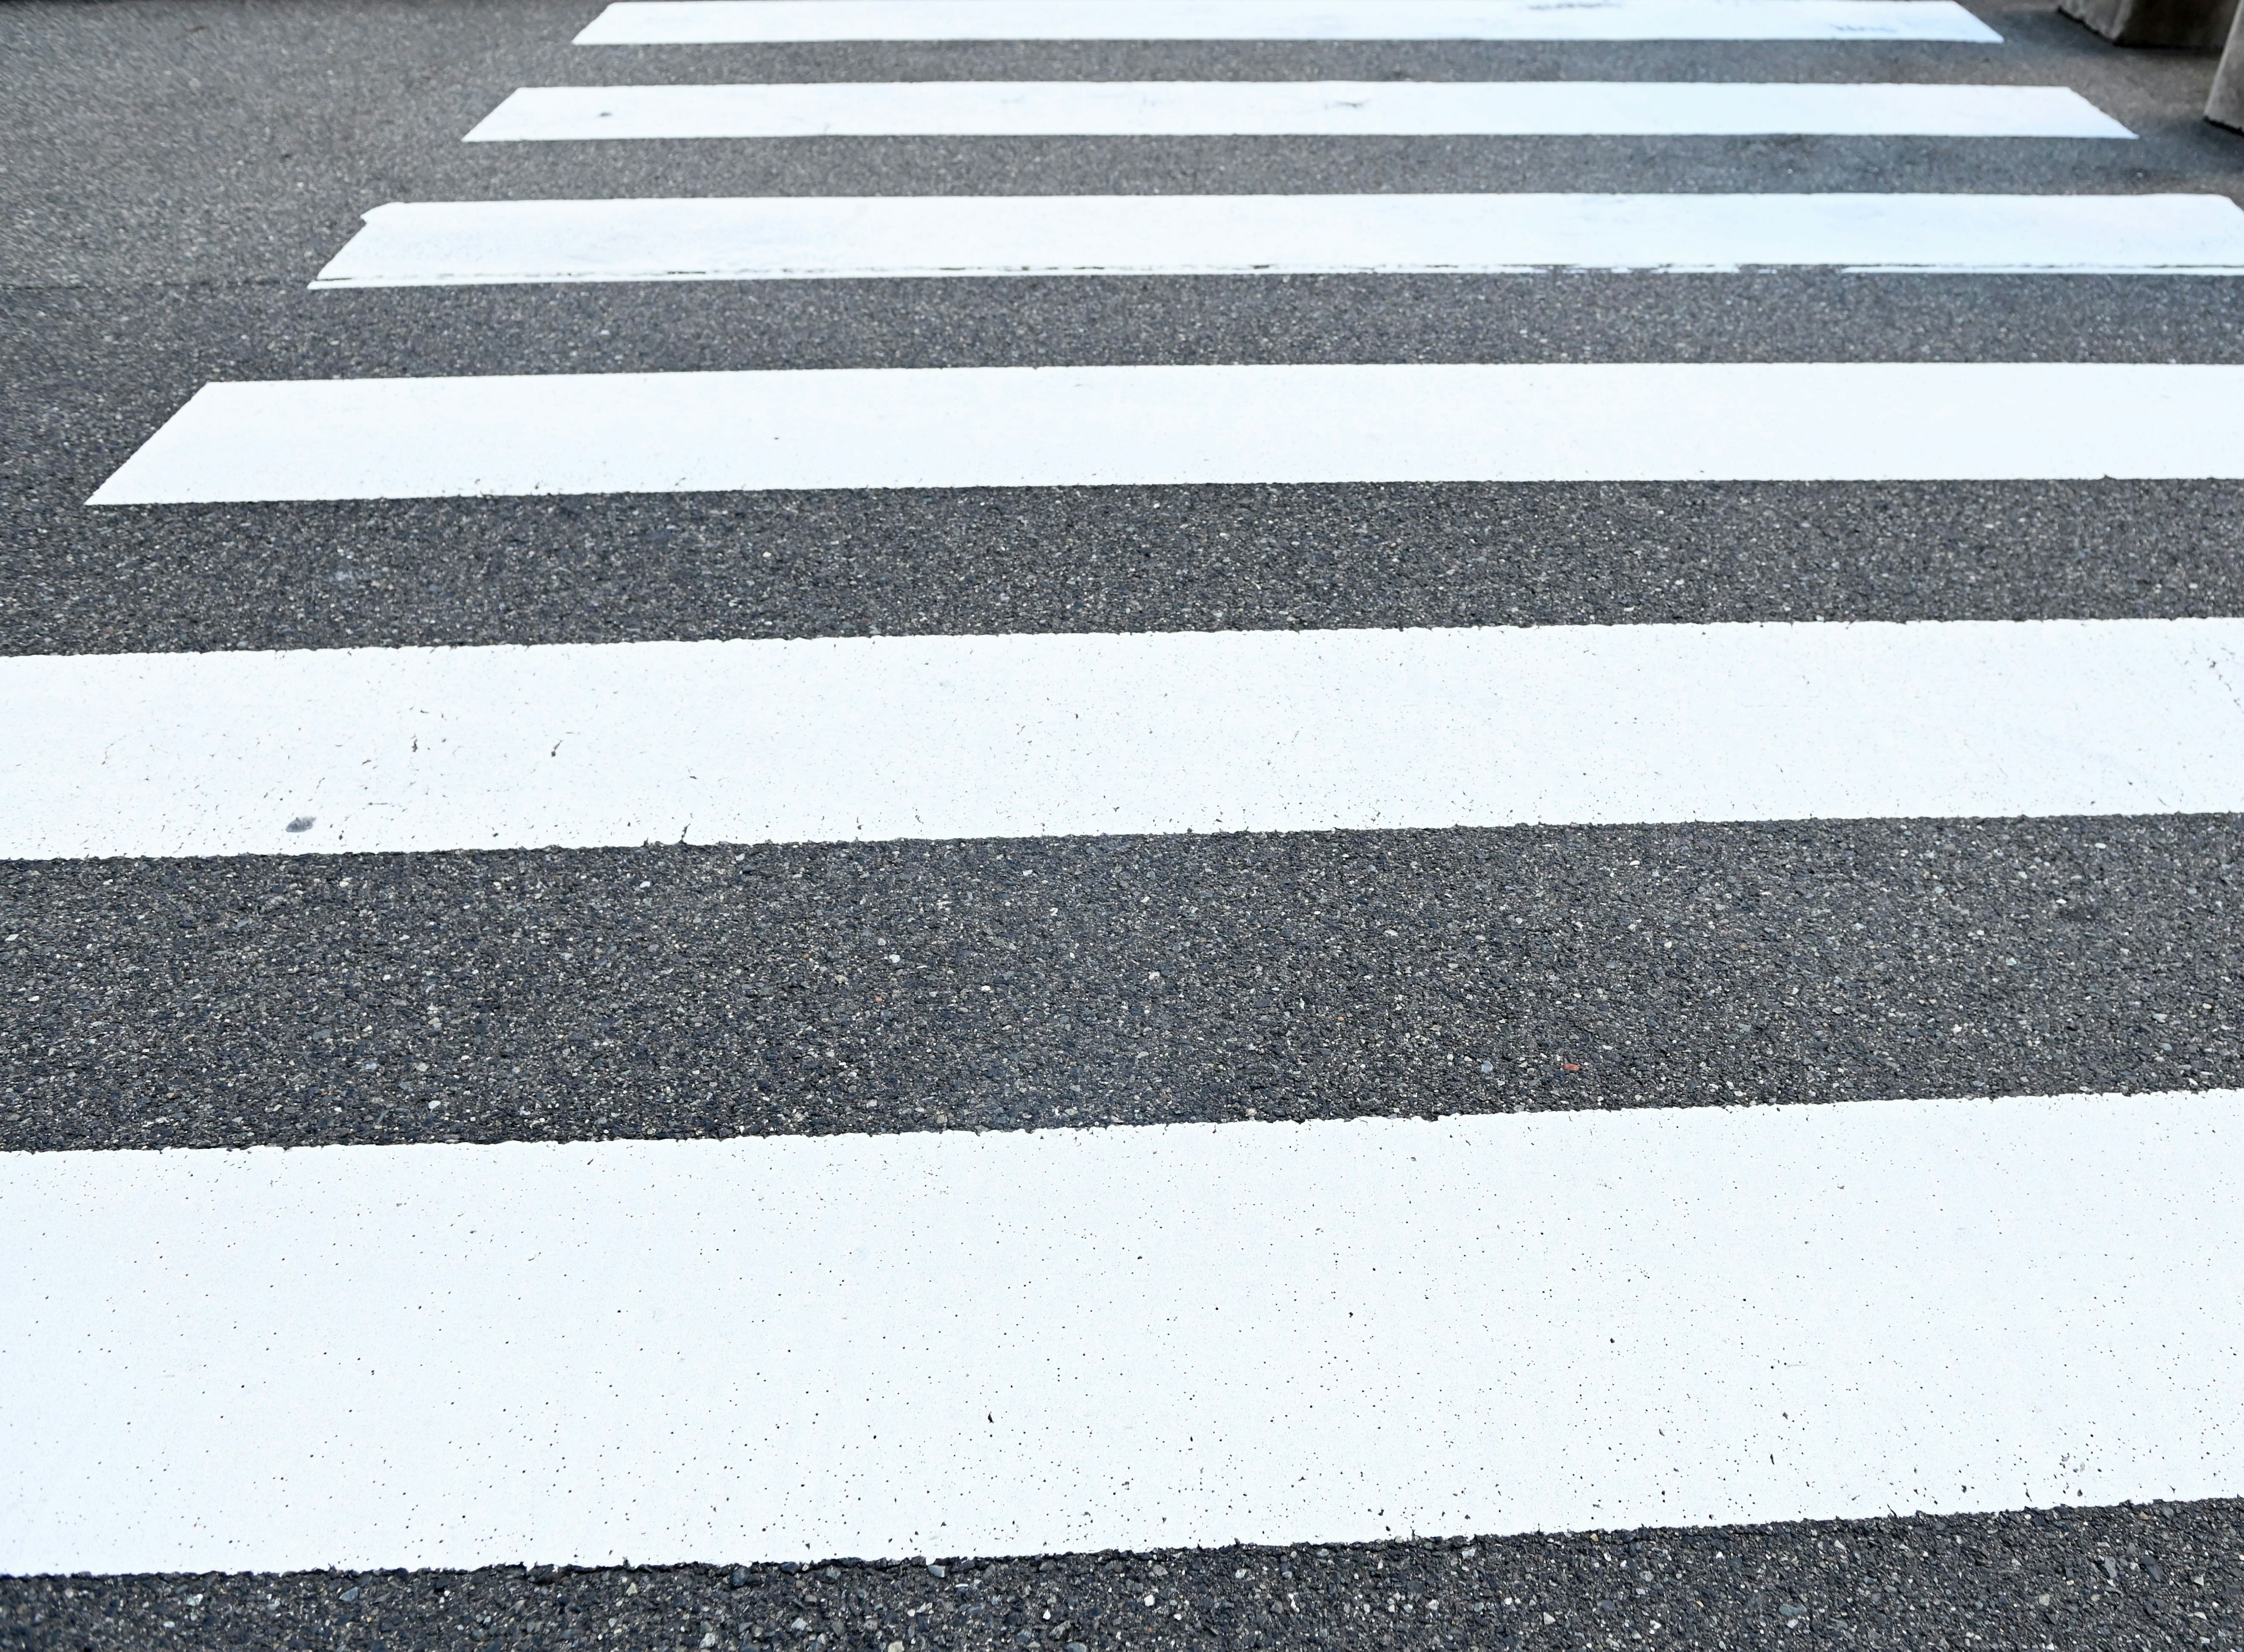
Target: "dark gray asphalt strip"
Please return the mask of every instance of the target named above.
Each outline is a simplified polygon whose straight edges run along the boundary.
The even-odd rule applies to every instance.
[[[0,595],[0,652],[37,653],[855,635],[1585,623],[2171,617],[2244,613],[2244,484],[2071,483],[1960,484],[1570,484],[1078,490],[616,498],[121,510],[21,535]]]
[[[1611,136],[817,138],[469,146],[474,171],[410,189],[365,187],[323,225],[335,247],[355,229],[355,215],[389,200],[760,195],[1470,193],[1497,192],[1828,191],[2008,193],[2131,193],[2151,187],[2234,190],[2238,179],[2225,154],[2187,166],[2146,157],[2139,143],[2101,139],[1773,136],[1734,138]],[[259,274],[312,274],[301,250],[321,233],[308,223],[288,256]]]
[[[87,491],[207,380],[463,375],[1240,362],[1927,361],[2234,362],[2244,358],[2244,280],[2219,276],[1851,274],[1835,269],[1761,269],[1731,274],[1558,272],[1511,275],[1147,276],[608,283],[308,291],[289,283],[85,288],[0,288],[0,376],[26,404],[33,422],[7,433],[10,475],[70,477]]]
[[[2147,175],[2172,179],[2165,187],[2235,188],[2237,180],[2229,156],[2146,155],[2140,140],[1774,137],[1457,136],[1376,138],[844,138],[475,145],[486,162],[462,199],[515,199],[589,195],[1157,193],[1726,191],[2139,192]]]
[[[645,1137],[974,1128],[2083,1091],[2133,1092],[2244,1085],[2244,938],[2234,818],[1848,823],[983,843],[5,866],[0,1149]]]
[[[0,650],[14,653],[602,641],[828,635],[1585,623],[2166,617],[2244,613],[2244,484],[2078,483],[1958,484],[1575,484],[1083,490],[678,497],[125,510],[44,537],[27,535],[0,596]]]
[[[1062,1649],[1453,1648],[1599,1649],[1638,1642],[1687,1649],[1831,1645],[1898,1649],[1931,1647],[2233,1648],[2244,1635],[2244,1503],[2227,1501],[1713,1529],[883,1564],[589,1568],[0,1579],[0,1644],[114,1652],[236,1647],[513,1649],[587,1644],[715,1649]]]

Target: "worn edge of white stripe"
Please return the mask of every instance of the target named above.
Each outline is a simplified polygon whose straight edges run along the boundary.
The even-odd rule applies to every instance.
[[[0,1569],[42,1574],[756,1561],[1378,1540],[1419,1535],[1711,1525],[2230,1496],[2244,1492],[2244,1398],[2234,1284],[2244,1273],[2244,1095],[2223,1092],[864,1136],[0,1155]]]
[[[2119,363],[1775,363],[1146,366],[831,369],[286,381],[206,384],[91,496],[93,505],[395,498],[786,490],[1497,481],[2207,478],[2244,476],[2244,366]]]
[[[2135,135],[2069,87],[1956,84],[1545,82],[1479,83],[1312,82],[973,82],[532,86],[514,91],[464,137],[471,142],[869,136],[1722,135],[1923,136],[2129,139]]]
[[[1999,44],[2002,36],[1953,0],[616,0],[575,37],[577,44],[743,44],[808,41],[1071,39],[1497,40],[1904,40]]]
[[[2244,210],[2222,195],[1733,194],[1472,194],[1213,196],[783,197],[390,203],[367,213],[363,227],[310,284],[315,288],[558,282],[1034,276],[1518,273],[1545,269],[1721,273],[1754,267],[1835,267],[1855,272],[2214,274],[2244,274]]]
[[[2244,812],[2244,619],[2207,619],[1053,634],[21,657],[0,661],[0,857],[24,859],[1261,832],[1873,818],[2068,816]]]

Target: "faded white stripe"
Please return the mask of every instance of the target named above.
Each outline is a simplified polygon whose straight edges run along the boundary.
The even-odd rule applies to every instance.
[[[0,1178],[0,1570],[47,1574],[743,1561],[1373,1540],[1416,1534],[1725,1523],[2237,1495],[2244,1491],[2244,1346],[2234,1303],[2244,1266],[2244,1096],[2226,1093],[1063,1131],[685,1141],[8,1155]]]
[[[1455,195],[775,198],[413,203],[382,206],[312,283],[319,288],[521,282],[1037,275],[1499,272],[1553,267],[1720,272],[1751,266],[1829,266],[1888,272],[2244,274],[2244,210],[2220,195]]]
[[[1087,135],[1727,134],[2130,138],[2131,132],[2069,88],[1969,85],[1738,84],[1552,81],[1517,83],[977,82],[534,87],[515,91],[466,136],[471,141],[869,136]]]
[[[997,368],[574,375],[244,383],[206,385],[91,497],[95,504],[334,498],[789,489],[1506,480],[2226,477],[2244,476],[2244,366],[2098,363],[1664,363]]]
[[[1999,816],[2244,811],[2244,620],[2200,620],[984,636],[10,658],[0,664],[0,858],[1017,836],[1856,817]]]
[[[2002,37],[1951,0],[618,0],[575,37],[580,45],[909,39],[1477,39],[1622,40],[1661,39],[1903,40],[1997,43]]]

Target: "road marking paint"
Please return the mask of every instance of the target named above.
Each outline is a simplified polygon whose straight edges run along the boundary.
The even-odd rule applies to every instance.
[[[2232,1303],[2244,1268],[2244,1096],[2233,1092],[1124,1128],[656,1141],[7,1154],[0,1173],[0,1569],[50,1574],[760,1561],[1380,1540],[1409,1535],[1700,1525],[2234,1496],[2244,1490],[2244,1349]]]
[[[1750,266],[1828,266],[1890,272],[2244,274],[2244,211],[2221,195],[1371,195],[798,198],[549,200],[390,204],[367,213],[365,226],[312,283],[321,288],[575,281],[1126,274],[1514,272],[1548,267],[1724,272]]]
[[[1487,39],[1491,40],[1897,40],[1999,44],[2001,36],[1952,0],[618,0],[575,37],[578,44],[722,44],[810,41],[1071,39],[1074,40],[1232,39],[1313,40]]]
[[[91,504],[734,490],[1146,484],[1707,479],[1819,480],[2244,477],[2244,366],[2108,363],[1654,363],[1639,364],[1152,366],[706,372],[247,382],[206,384],[95,492]]]
[[[1234,832],[1838,818],[2054,816],[2244,812],[2244,619],[2166,620],[1641,626],[1454,630],[1057,634],[19,657],[0,662],[0,857],[39,858]]]
[[[1734,84],[1554,81],[1515,83],[978,82],[532,87],[515,91],[466,136],[469,142],[899,135],[903,136],[1106,135],[1912,135],[2126,139],[2133,134],[2069,88],[1969,85]]]

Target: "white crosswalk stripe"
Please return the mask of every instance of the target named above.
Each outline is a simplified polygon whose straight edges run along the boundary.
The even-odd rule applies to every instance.
[[[588,1563],[808,1559],[1376,1540],[1403,1533],[1737,1522],[2220,1493],[2244,1472],[2232,1394],[2236,1328],[2200,1310],[2244,1269],[2244,1097],[2225,1093],[1109,1130],[673,1143],[329,1148],[242,1154],[28,1154],[0,1167],[0,1230],[18,1273],[73,1282],[11,1307],[0,1349],[17,1380],[72,1398],[22,1429],[0,1470],[0,1556],[18,1567],[138,1571],[505,1564],[526,1554]],[[77,1379],[91,1358],[120,1357],[139,1378],[127,1394],[86,1392]],[[2039,1391],[2005,1379],[2021,1351],[2076,1379]],[[1507,1259],[1496,1269],[1451,1266],[1462,1236]],[[238,1438],[245,1405],[272,1423],[253,1449]]]
[[[443,285],[586,281],[1294,273],[1485,273],[1542,268],[1724,271],[1751,266],[1832,266],[1860,271],[2244,274],[2244,210],[2220,196],[1846,195],[1501,196],[907,197],[418,203],[381,206],[313,283],[323,287]]]
[[[93,504],[742,490],[1357,482],[2238,477],[2244,474],[2244,443],[2236,439],[2244,367],[2080,363],[1734,364],[1139,367],[839,370],[235,383],[206,386],[91,498]]]
[[[1953,0],[1606,0],[1554,4],[1548,0],[618,0],[577,37],[579,44],[725,44],[797,41],[981,40],[1747,40],[1998,42],[2001,37]]]
[[[472,625],[413,630],[370,601],[344,640],[132,641],[0,658],[0,862],[29,893],[4,931],[78,968],[56,912],[131,911],[139,1012],[24,974],[24,1093],[48,1133],[1,1154],[0,1574],[259,1573],[1081,1554],[1850,1520],[2244,1494],[2234,1280],[2244,1262],[2244,1104],[2223,970],[2153,928],[2065,931],[2183,887],[2216,929],[2244,791],[2244,621],[2178,571],[2108,601],[2078,595],[2111,533],[2006,539],[2017,504],[2244,482],[2244,366],[2165,348],[2156,329],[2014,349],[2009,326],[2034,306],[2220,303],[2244,266],[2244,213],[2211,167],[2150,187],[2158,122],[2063,85],[1990,84],[2003,35],[1954,0],[615,0],[574,36],[594,85],[520,86],[463,135],[490,197],[380,203],[294,302],[400,340],[398,366],[197,375],[72,518],[118,536],[222,518],[292,554],[373,525],[478,571],[564,545],[685,591],[682,623],[493,578]],[[1437,587],[1513,534],[1560,591],[1672,552],[1718,502],[1752,489],[1795,559],[1746,618],[1680,624],[1602,590],[1591,624],[1366,616],[1348,602],[1418,557]],[[1677,347],[1637,317],[1531,354],[1528,288],[1742,307],[1743,331],[1908,292],[1988,308],[1961,353],[1891,323],[1888,360]],[[626,1113],[500,1032],[447,1063],[376,1044],[379,1013],[498,1025],[523,1007],[515,960],[585,957],[571,1051],[638,1045],[628,1083],[670,1108]],[[1701,1060],[1683,1091],[1544,1092],[1485,1055],[1487,1025],[1564,1023],[1537,1070],[1649,1069],[1721,997],[1815,1079],[1759,1099]],[[1514,356],[1270,344],[1254,305],[1298,276],[1337,304],[1453,304]],[[963,626],[885,591],[951,548],[891,525],[957,510],[957,540],[1054,600]],[[1093,318],[1125,286],[1133,303],[1243,305],[1220,359],[1015,325],[1038,301]],[[1131,856],[1198,856],[1173,903],[1223,935],[1177,961],[1078,944],[1069,924],[1155,909]],[[204,1093],[126,1093],[111,1126],[50,1098],[153,1026],[210,1069]],[[721,606],[712,579],[818,538],[863,582]],[[1202,575],[1246,547],[1327,602],[1234,630]],[[1004,968],[950,994],[917,1057],[880,1039],[915,969],[950,969],[978,946]],[[1950,585],[1922,605],[1865,513],[1930,499]],[[237,1034],[201,954],[302,995],[302,1038]],[[2045,932],[2054,1017],[2103,994],[2127,1026],[2094,1071],[2029,1012]],[[1963,1065],[1918,1088],[1865,1032],[1908,978],[1917,1033]],[[1511,76],[1574,63],[1668,78],[1408,78],[1362,48],[1398,43]],[[1625,916],[1645,865],[1705,895],[1683,939]],[[2128,885],[2051,870],[2126,829],[2153,837]],[[788,1632],[808,1652],[941,1643],[869,1619]],[[880,309],[908,322],[841,364],[792,344]],[[306,892],[360,904],[294,954],[269,916]],[[1339,845],[1379,870],[1286,884],[1257,860]],[[1984,917],[1933,844],[1996,833]],[[1035,193],[1042,139],[1129,176]],[[708,317],[617,369],[611,318]],[[1454,1112],[1389,1087],[1386,1051],[1476,1092]],[[1315,175],[1227,171],[1294,138],[1345,157]],[[1393,189],[1376,160],[1409,146],[1481,170]],[[1736,81],[1673,78],[1693,43],[1752,44]],[[1454,929],[1480,950],[1442,962],[1438,1016],[1401,988]],[[1397,549],[1357,506],[1377,487],[1432,525]],[[1626,184],[1531,175],[1626,139]],[[1123,1000],[1063,1005],[1057,976],[1095,953]],[[528,316],[569,336],[534,371],[493,341]],[[464,878],[563,900],[494,924]],[[1907,871],[1869,899],[1838,881],[1876,842]],[[789,1066],[747,1070],[733,1035],[783,1021]],[[909,317],[982,303],[939,349],[909,350]],[[1081,1625],[1024,1619],[1007,1642],[1087,1652]],[[2047,608],[1957,598],[2018,568]],[[1044,1087],[1065,1105],[974,1115],[962,1100]],[[1770,552],[1758,539],[1691,550],[1704,579]],[[1080,599],[1100,558],[1123,564],[1121,617]],[[626,947],[616,913],[658,893],[681,903]],[[440,1011],[442,948],[470,958],[468,1002]],[[1777,947],[1779,908],[1829,922],[1824,941]],[[1517,870],[1565,834],[1592,847],[1562,872]],[[1288,489],[1336,513],[1297,532],[1269,501]],[[1469,518],[1494,498],[1535,502],[1524,528]],[[215,887],[224,924],[163,916]],[[1214,1026],[1192,1068],[1159,1032]],[[221,1090],[247,1127],[204,1130]],[[1044,78],[956,78],[997,61]]]
[[[0,834],[6,856],[145,856],[1244,831],[1271,832],[1676,821],[2244,812],[2244,620],[1672,626],[845,640],[16,659],[0,663],[0,777],[17,801]]]
[[[1758,84],[1558,81],[1489,84],[1366,82],[1005,82],[554,86],[517,89],[465,135],[467,142],[497,142],[854,136],[1155,135],[1727,135],[1786,134],[2126,139],[2131,132],[2069,88],[1970,85]]]

